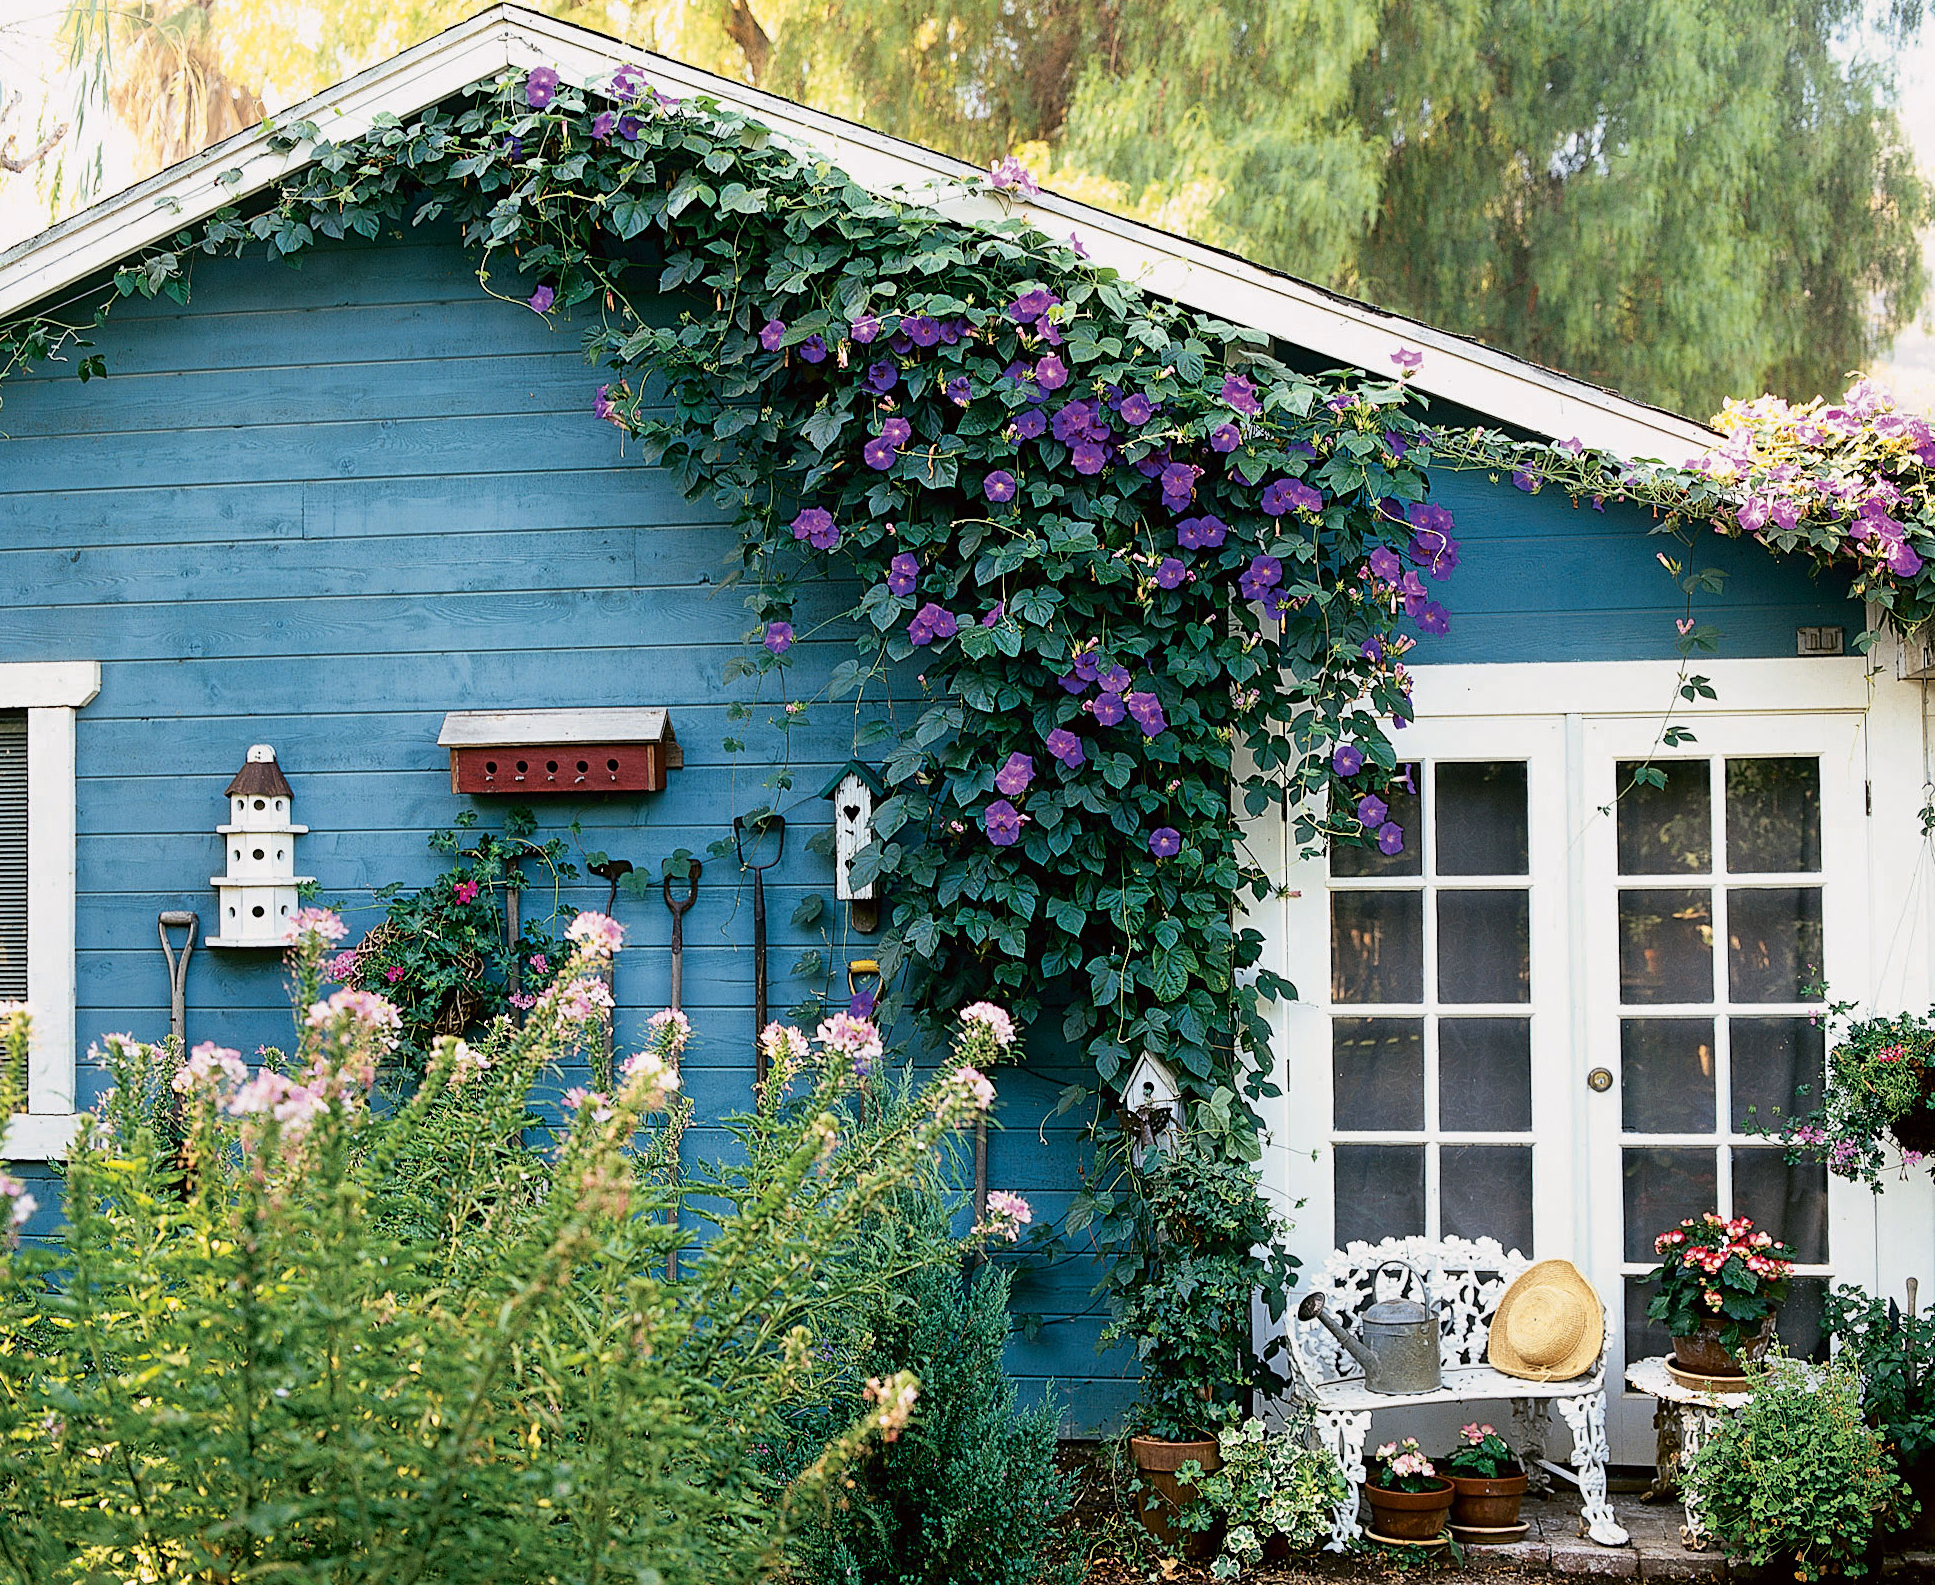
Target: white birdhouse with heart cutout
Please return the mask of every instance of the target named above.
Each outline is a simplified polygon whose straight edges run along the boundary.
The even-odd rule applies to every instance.
[[[308,829],[293,822],[293,792],[276,759],[272,745],[252,745],[244,765],[226,789],[231,820],[215,828],[223,840],[226,872],[210,879],[218,894],[219,929],[205,944],[214,948],[286,947],[292,922],[299,907],[299,887],[312,878],[296,874],[295,839]]]
[[[856,761],[848,761],[822,789],[822,796],[832,800],[836,898],[851,905],[855,929],[869,933],[878,926],[879,888],[877,877],[855,884],[851,874],[855,858],[874,840],[873,823],[876,803],[885,790],[876,773]]]

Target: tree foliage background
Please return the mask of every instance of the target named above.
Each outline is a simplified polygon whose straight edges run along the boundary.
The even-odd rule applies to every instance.
[[[1922,27],[1923,0],[540,0],[538,8],[982,164],[1018,152],[1045,184],[1669,407],[1705,416],[1725,397],[1770,389],[1796,400],[1835,392],[1921,311],[1925,279],[1917,233],[1935,212],[1896,115],[1891,60]],[[286,0],[73,0],[72,49],[159,164],[262,104],[290,103],[463,17],[475,0],[330,0],[293,21]]]

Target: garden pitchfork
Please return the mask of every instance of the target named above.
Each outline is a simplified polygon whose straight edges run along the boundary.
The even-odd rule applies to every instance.
[[[751,870],[753,875],[754,977],[755,1011],[754,1051],[755,1063],[755,1094],[765,1081],[767,1068],[766,1054],[760,1037],[767,1024],[767,938],[763,874],[783,857],[785,819],[777,813],[769,812],[751,817],[735,816],[733,822],[735,852],[742,870]],[[750,862],[746,855],[745,836],[749,828],[753,838],[753,850],[757,852],[759,839],[768,832],[776,832],[777,840],[773,854],[762,863]]]

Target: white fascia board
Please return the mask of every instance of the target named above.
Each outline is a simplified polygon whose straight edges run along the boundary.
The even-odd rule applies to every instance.
[[[1879,673],[1875,661],[1858,655],[1841,657],[1699,658],[1687,669],[1676,660],[1424,664],[1412,668],[1414,706],[1419,718],[1584,715],[1689,719],[1707,715],[1762,714],[1864,713],[1871,707]],[[1678,693],[1686,669],[1708,676],[1717,696],[1686,701]]]
[[[15,1114],[0,1125],[0,1160],[18,1163],[59,1161],[66,1158],[81,1121],[80,1114],[70,1113]]]
[[[1373,374],[1394,373],[1390,356],[1406,345],[1426,355],[1410,382],[1422,391],[1554,440],[1574,437],[1620,456],[1678,462],[1716,438],[1705,427],[1431,327],[1263,270],[1247,262],[1056,195],[1016,203],[955,185],[982,173],[959,161],[703,71],[511,6],[497,6],[284,112],[281,125],[311,120],[332,143],[360,136],[385,111],[403,119],[501,68],[554,65],[569,82],[604,82],[621,63],[638,62],[653,82],[680,97],[706,97],[756,118],[790,144],[837,166],[870,191],[917,201],[970,224],[1022,213],[1052,237],[1078,231],[1092,259],[1147,290]],[[0,255],[0,321],[274,183],[308,161],[305,149],[276,150],[266,130],[238,135]]]
[[[100,689],[100,665],[94,661],[66,661],[62,662],[0,662],[0,709],[11,710],[57,708],[77,709],[92,701]]]

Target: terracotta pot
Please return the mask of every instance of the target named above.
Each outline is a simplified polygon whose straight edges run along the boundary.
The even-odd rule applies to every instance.
[[[1432,1540],[1442,1533],[1456,1493],[1451,1480],[1440,1477],[1434,1489],[1416,1493],[1388,1490],[1366,1484],[1363,1489],[1373,1513],[1372,1529],[1379,1535],[1396,1540]]]
[[[1744,1374],[1743,1363],[1757,1360],[1764,1354],[1772,1334],[1774,1316],[1768,1315],[1755,1332],[1746,1337],[1737,1351],[1729,1351],[1719,1342],[1719,1336],[1728,1324],[1724,1319],[1711,1317],[1703,1319],[1697,1332],[1689,1336],[1675,1336],[1672,1340],[1675,1363],[1683,1370],[1709,1376],[1736,1376]]]
[[[1131,1452],[1140,1475],[1142,1488],[1137,1495],[1137,1514],[1145,1528],[1163,1545],[1177,1548],[1185,1559],[1198,1562],[1214,1556],[1221,1548],[1220,1524],[1204,1531],[1185,1531],[1175,1522],[1177,1513],[1199,1501],[1195,1484],[1180,1480],[1175,1472],[1192,1459],[1199,1463],[1206,1474],[1220,1469],[1223,1462],[1217,1440],[1167,1441],[1145,1436],[1130,1437]]]
[[[1518,1523],[1521,1503],[1529,1485],[1527,1473],[1521,1472],[1489,1479],[1449,1474],[1455,1492],[1450,1520],[1454,1525],[1493,1529],[1508,1527]]]

